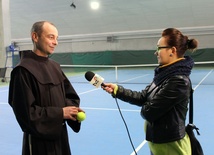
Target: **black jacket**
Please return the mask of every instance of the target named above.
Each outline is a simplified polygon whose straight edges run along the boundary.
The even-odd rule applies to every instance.
[[[181,139],[185,136],[185,123],[186,115],[188,108],[188,101],[191,89],[190,84],[188,77],[182,76],[174,76],[164,81],[161,85],[157,86],[153,83],[147,87],[141,92],[133,91],[126,89],[121,86],[120,85],[116,97],[122,100],[130,103],[135,105],[142,106],[141,113],[142,117],[147,120],[146,136],[146,140],[156,143],[162,143],[174,141]]]
[[[187,59],[170,66],[163,69],[155,75],[154,81],[143,90],[141,92],[135,91],[130,90],[118,85],[118,89],[117,93],[115,97],[120,99],[126,102],[142,107],[141,112],[141,116],[147,121],[146,136],[146,140],[156,143],[163,143],[175,141],[181,139],[185,136],[185,124],[186,116],[188,109],[188,105],[191,88],[191,85],[189,77],[190,72],[193,64],[192,60]],[[184,67],[188,61],[190,61],[191,67]],[[155,78],[164,73],[160,78]],[[182,65],[183,67],[178,67]],[[174,69],[175,66],[177,70]],[[167,71],[167,76],[165,71]],[[181,70],[178,68],[182,68]]]

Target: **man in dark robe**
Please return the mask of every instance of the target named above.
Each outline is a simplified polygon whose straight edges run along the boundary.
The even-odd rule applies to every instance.
[[[62,71],[59,64],[49,58],[48,55],[52,54],[57,44],[58,32],[56,28],[51,22],[44,21],[34,23],[31,31],[31,35],[34,47],[32,51],[21,51],[20,56],[21,58],[19,64],[15,67],[11,73],[11,79],[9,89],[9,103],[12,107],[17,120],[23,132],[24,132],[23,141],[22,155],[71,155],[66,124],[75,132],[79,132],[81,123],[76,120],[77,112],[84,111],[79,108],[80,99],[73,87]]]

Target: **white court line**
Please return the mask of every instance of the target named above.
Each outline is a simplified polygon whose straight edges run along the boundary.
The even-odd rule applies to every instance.
[[[9,90],[7,89],[5,90],[1,90],[0,92],[7,92]]]
[[[1,102],[0,103],[0,104],[4,105],[2,104],[7,104],[9,103]]]
[[[149,75],[151,74],[145,74],[147,75],[140,76],[126,80],[120,82],[126,82],[139,78],[144,77]]]
[[[213,69],[208,73],[207,74],[198,84],[198,85],[195,86],[194,90],[196,90],[205,79],[213,72]]]
[[[102,89],[100,88],[97,88],[87,91],[79,93],[77,94],[80,95],[92,92],[98,90]],[[126,80],[120,82],[125,82],[133,80],[139,78],[151,75],[149,74],[145,74],[147,75],[140,76]]]
[[[137,153],[147,142],[145,139],[135,150]],[[135,154],[134,150],[130,155],[135,155]]]
[[[88,93],[101,89],[102,88],[98,88],[94,89],[91,89],[91,90],[80,93],[77,94],[80,95]]]
[[[106,108],[96,108],[86,107],[82,107],[83,109],[94,110],[98,110],[111,111],[118,111],[118,109]],[[125,109],[121,109],[121,111],[132,112],[140,112],[140,110],[135,110]]]

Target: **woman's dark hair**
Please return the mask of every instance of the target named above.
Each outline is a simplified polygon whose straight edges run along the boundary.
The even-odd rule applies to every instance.
[[[162,37],[165,37],[167,41],[168,46],[175,47],[177,49],[177,53],[179,57],[182,57],[185,53],[188,50],[193,51],[197,49],[198,45],[198,41],[195,39],[190,39],[186,36],[185,36],[178,30],[174,28],[169,28],[165,29],[162,33]]]

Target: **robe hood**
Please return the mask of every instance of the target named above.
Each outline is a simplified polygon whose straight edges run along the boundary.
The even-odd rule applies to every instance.
[[[63,74],[59,64],[53,60],[47,57],[45,57],[39,56],[32,51],[30,50],[26,50],[24,51],[20,51],[19,53],[20,57],[20,61],[18,65],[13,69],[15,69],[19,67],[23,67],[29,71],[41,84],[48,84],[53,83],[51,84],[56,85],[62,82],[65,78],[64,74]]]

